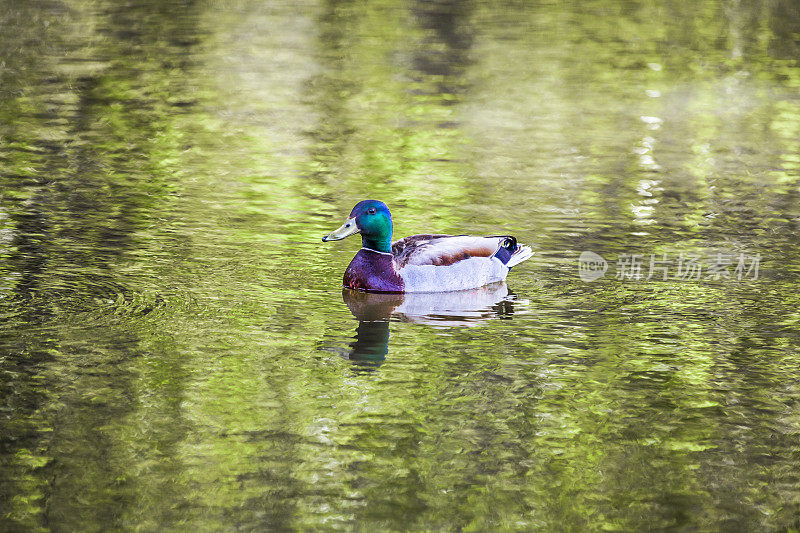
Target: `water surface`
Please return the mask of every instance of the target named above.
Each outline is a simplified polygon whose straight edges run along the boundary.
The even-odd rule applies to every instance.
[[[800,528],[800,428],[798,250],[800,147],[799,15],[795,2],[602,1],[575,3],[416,1],[198,2],[35,1],[5,1],[0,11],[0,526],[9,531],[177,530],[611,530],[762,531]],[[428,232],[514,235],[537,252],[498,286],[441,297],[373,295],[341,291],[341,275],[360,242],[320,243],[321,236],[338,226],[357,200],[379,198],[391,207],[397,236]],[[578,257],[590,250],[608,261],[606,276],[588,283],[579,278]],[[678,259],[696,257],[703,269],[699,279],[677,277]],[[641,275],[622,269],[633,254],[641,255]],[[708,274],[717,257],[728,258],[718,276]]]

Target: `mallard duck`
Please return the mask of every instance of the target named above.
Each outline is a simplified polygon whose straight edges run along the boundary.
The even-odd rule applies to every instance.
[[[323,242],[343,239],[356,233],[362,233],[362,247],[347,267],[343,280],[345,287],[376,292],[445,292],[471,289],[504,280],[511,268],[534,255],[530,247],[518,244],[513,236],[499,236],[481,237],[462,235],[423,234],[410,236],[391,242],[393,228],[390,211],[382,201],[364,200],[356,204],[342,226],[322,238]]]

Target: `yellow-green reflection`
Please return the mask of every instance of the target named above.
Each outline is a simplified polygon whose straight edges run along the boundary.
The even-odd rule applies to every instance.
[[[590,2],[579,5],[473,1],[281,2],[5,2],[0,11],[0,396],[0,530],[321,530],[790,530],[797,527],[797,321],[798,105],[798,17],[793,2]],[[318,238],[364,197],[380,198],[392,208],[397,236],[425,232],[512,234],[536,247],[536,257],[511,271],[508,284],[464,296],[341,294],[340,276],[359,244],[347,241],[323,248]],[[619,254],[759,253],[765,258],[759,280],[579,281],[575,262],[584,249],[614,260]]]

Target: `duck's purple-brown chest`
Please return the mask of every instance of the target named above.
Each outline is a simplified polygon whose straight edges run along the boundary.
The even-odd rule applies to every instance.
[[[392,254],[378,252],[370,249],[362,248],[356,255],[346,269],[343,280],[344,285],[349,288],[378,292],[404,292],[404,282],[396,271]]]

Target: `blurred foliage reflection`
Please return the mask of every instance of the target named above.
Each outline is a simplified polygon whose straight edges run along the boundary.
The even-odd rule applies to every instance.
[[[414,0],[265,2],[64,0],[9,0],[0,5],[0,529],[5,531],[294,529],[433,530],[797,530],[800,526],[800,430],[798,252],[800,153],[800,13],[794,0],[669,2],[608,0],[557,3]],[[501,286],[461,295],[405,297],[341,292],[340,278],[358,242],[322,244],[318,240],[363,197],[381,198],[393,208],[396,236],[422,232],[512,234],[538,251]],[[624,254],[658,257],[761,254],[759,279],[615,279],[616,260]],[[610,260],[605,278],[588,284],[578,278],[577,257],[587,249]]]

